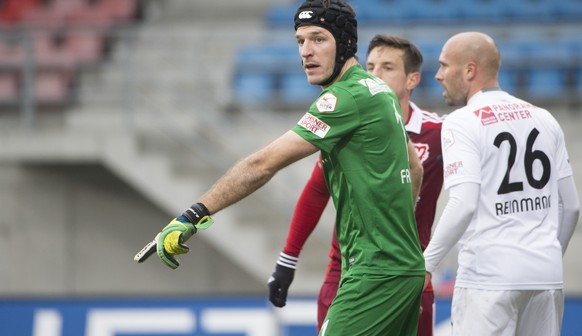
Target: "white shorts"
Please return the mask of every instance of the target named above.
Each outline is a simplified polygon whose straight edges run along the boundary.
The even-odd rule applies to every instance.
[[[462,288],[454,288],[451,317],[453,336],[560,336],[564,304],[563,290],[486,290]]]

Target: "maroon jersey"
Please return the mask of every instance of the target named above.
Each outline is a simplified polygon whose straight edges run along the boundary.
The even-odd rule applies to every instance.
[[[415,214],[421,247],[423,252],[428,245],[431,235],[431,230],[435,217],[437,202],[443,183],[443,172],[441,142],[441,131],[442,123],[444,119],[435,113],[425,111],[421,110],[411,102],[410,109],[409,119],[405,126],[411,140],[414,144],[417,153],[424,170],[418,203],[416,205]]]

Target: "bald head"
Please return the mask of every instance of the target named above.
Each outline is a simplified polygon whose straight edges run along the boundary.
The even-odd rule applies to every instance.
[[[498,74],[501,63],[500,55],[493,39],[485,34],[477,32],[465,32],[453,36],[444,45],[439,58],[440,67],[435,77],[441,84],[445,91],[443,95],[447,103],[452,106],[465,105],[472,96],[479,91],[486,88],[498,87]]]
[[[464,32],[453,36],[446,43],[442,50],[448,49],[453,54],[457,54],[459,61],[463,63],[472,62],[476,63],[483,75],[483,80],[487,80],[496,79],[500,68],[501,62],[499,51],[493,39],[489,36],[483,33],[477,32]]]

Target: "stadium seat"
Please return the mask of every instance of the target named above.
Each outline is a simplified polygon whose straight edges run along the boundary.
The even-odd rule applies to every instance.
[[[300,71],[283,74],[281,79],[280,94],[281,99],[285,104],[302,105],[306,106],[314,101],[321,91],[319,86],[309,84],[305,72]]]
[[[17,77],[17,73],[11,72],[4,72],[0,74],[0,105],[5,105],[8,103],[13,103],[17,101],[19,93],[19,82]]]
[[[96,6],[100,6],[109,13],[110,16],[118,23],[126,23],[135,19],[138,14],[139,10],[139,0],[125,0],[121,1],[117,0],[100,0]]]
[[[270,27],[284,28],[293,29],[293,17],[298,7],[303,1],[295,0],[292,4],[284,5],[275,5],[271,6],[266,10],[265,19],[266,24]]]
[[[409,21],[413,19],[415,15],[414,11],[416,8],[413,1],[401,0],[376,0],[372,1],[360,1],[359,3],[355,3],[354,6],[360,26],[371,25],[401,23]]]
[[[34,51],[35,59],[39,68],[59,68],[71,70],[76,66],[75,55],[64,47],[67,37],[67,31],[47,31],[45,32],[37,32],[34,36]]]
[[[299,67],[300,61],[298,54],[297,47],[295,44],[279,44],[265,43],[264,45],[247,47],[239,50],[235,57],[235,67],[238,68],[248,70],[255,69],[258,71],[282,71],[287,67],[291,66],[295,67]]]
[[[469,22],[475,21],[480,22],[499,22],[506,19],[509,14],[505,5],[507,1],[501,0],[468,0],[458,2],[460,13],[460,17],[462,21]]]
[[[537,100],[556,100],[563,96],[568,91],[566,74],[565,70],[561,68],[553,68],[537,67],[528,69],[526,76],[526,94],[530,99]]]
[[[16,67],[20,67],[24,59],[24,50],[20,43],[14,42],[12,41],[0,40],[0,66],[12,68]]]
[[[41,0],[4,0],[0,2],[0,23],[8,25],[12,25],[17,24],[21,20],[23,13],[35,7],[39,4]]]
[[[460,5],[464,0],[409,0],[405,2],[413,8],[412,18],[420,22],[430,22],[453,23],[458,21],[461,16]]]
[[[105,48],[105,42],[104,37],[100,30],[73,30],[68,32],[65,43],[63,47],[66,51],[72,55],[76,64],[82,66],[87,66],[94,65],[102,61]]]
[[[111,27],[114,22],[114,18],[110,12],[106,8],[93,6],[84,6],[75,9],[66,15],[65,19],[68,25],[79,26],[88,26],[94,28],[103,30]]]
[[[506,4],[510,20],[527,21],[535,22],[546,21],[554,21],[557,17],[557,7],[554,0],[514,0],[510,1],[506,1]]]
[[[66,19],[69,14],[79,8],[86,6],[85,1],[83,0],[51,0],[49,1],[44,1],[40,2],[40,5],[30,9],[23,13],[22,20],[25,24],[40,27],[61,27],[66,24]]]
[[[34,81],[34,94],[35,100],[38,105],[51,106],[58,106],[67,104],[71,97],[72,73],[61,71],[41,71],[36,74]]]
[[[555,4],[558,18],[561,20],[566,20],[579,23],[582,19],[582,0],[555,0]]]
[[[519,95],[519,71],[514,69],[509,69],[502,67],[499,73],[498,79],[500,88],[505,91],[513,95]]]
[[[254,105],[262,103],[265,104],[271,101],[275,95],[275,83],[273,75],[266,73],[247,72],[249,73],[242,72],[235,75],[233,88],[234,92],[234,102],[238,104],[247,104]]]
[[[435,77],[437,70],[435,69],[428,69],[422,71],[422,78],[420,83],[415,91],[416,92],[424,97],[424,99],[437,101],[439,102],[443,99],[442,95],[445,90],[440,86],[440,82],[435,79]]]

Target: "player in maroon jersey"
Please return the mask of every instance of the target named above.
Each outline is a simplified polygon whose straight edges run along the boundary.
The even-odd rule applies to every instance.
[[[366,67],[368,71],[385,81],[396,94],[399,99],[408,134],[415,147],[424,171],[419,196],[416,207],[416,219],[421,247],[424,250],[428,244],[435,215],[437,202],[443,182],[443,175],[440,132],[443,119],[437,114],[421,110],[409,100],[412,90],[420,83],[420,70],[422,63],[422,55],[416,46],[406,39],[385,35],[376,35],[371,41],[368,47]],[[288,289],[292,281],[300,252],[305,242],[317,224],[325,208],[330,197],[325,181],[320,157],[297,202],[288,233],[285,246],[278,259],[275,270],[269,281],[269,299],[276,307],[283,307],[286,301]],[[341,259],[339,245],[334,231],[328,267],[318,298],[318,331],[336,294],[341,275]],[[432,336],[434,327],[434,293],[430,283],[422,295],[422,310],[419,321],[418,336]]]

